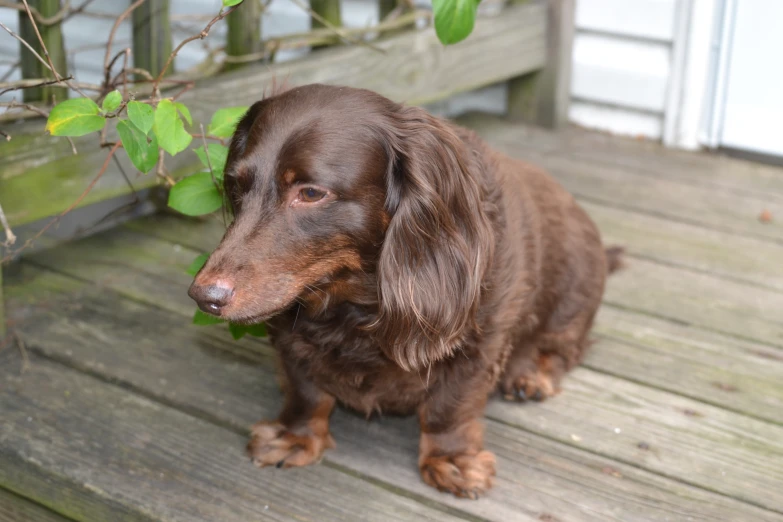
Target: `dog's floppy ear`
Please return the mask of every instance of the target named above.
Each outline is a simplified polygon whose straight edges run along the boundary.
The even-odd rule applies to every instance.
[[[386,210],[391,217],[378,263],[379,315],[374,325],[375,334],[385,354],[406,370],[416,370],[454,353],[463,341],[467,328],[476,326],[476,315],[482,292],[482,282],[493,253],[494,235],[483,205],[480,160],[448,125],[416,107],[398,107],[383,138],[389,159]]]

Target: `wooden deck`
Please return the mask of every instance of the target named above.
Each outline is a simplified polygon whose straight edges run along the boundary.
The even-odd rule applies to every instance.
[[[215,246],[222,229],[217,221],[195,222],[164,215],[132,222],[118,229],[29,257],[8,272],[5,289],[14,336],[0,352],[0,520],[171,521],[560,521],[783,521],[783,170],[707,155],[665,151],[654,145],[572,130],[555,134],[477,116],[464,119],[501,149],[545,166],[577,196],[602,229],[606,241],[627,245],[629,267],[611,279],[596,329],[598,339],[585,363],[565,381],[565,393],[543,404],[517,405],[493,400],[487,412],[487,446],[499,456],[497,487],[479,501],[457,500],[423,486],[416,470],[417,429],[415,420],[384,419],[373,423],[339,410],[331,423],[338,446],[319,466],[289,471],[253,468],[243,452],[250,424],[275,415],[280,405],[271,347],[256,338],[233,343],[221,328],[189,325],[194,306],[185,293],[190,280],[184,270],[196,255]],[[773,221],[764,223],[758,218],[766,209]]]

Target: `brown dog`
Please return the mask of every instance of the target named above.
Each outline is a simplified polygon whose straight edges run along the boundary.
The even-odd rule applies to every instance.
[[[368,90],[309,84],[257,102],[243,117],[231,142],[225,174],[225,189],[235,218],[218,247],[194,281],[188,293],[204,311],[237,323],[266,322],[283,367],[286,401],[278,420],[256,424],[248,449],[257,465],[301,466],[316,462],[334,442],[329,432],[329,418],[336,401],[362,412],[418,413],[421,429],[419,469],[426,484],[474,499],[490,487],[495,473],[495,456],[483,448],[482,416],[489,394],[498,386],[506,398],[541,400],[557,393],[562,375],[580,361],[588,343],[587,335],[603,294],[606,275],[618,262],[618,250],[605,251],[594,223],[557,182],[540,170],[495,152],[471,132],[434,117],[419,108],[402,106]]]

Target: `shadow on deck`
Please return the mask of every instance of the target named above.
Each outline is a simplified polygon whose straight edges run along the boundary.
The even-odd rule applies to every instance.
[[[598,339],[584,364],[565,381],[563,394],[545,403],[521,406],[493,400],[487,412],[487,446],[499,456],[497,487],[480,501],[456,500],[425,487],[416,472],[417,428],[414,420],[385,419],[370,423],[339,410],[332,423],[338,446],[319,466],[289,471],[253,468],[243,451],[250,424],[275,415],[280,405],[271,347],[257,338],[231,343],[222,328],[190,326],[193,305],[185,293],[190,278],[184,271],[196,255],[214,247],[223,230],[220,222],[186,220],[170,216],[145,218],[93,237],[30,256],[9,271],[5,291],[15,337],[0,353],[0,486],[0,520],[148,520],[479,521],[783,520],[783,170],[714,156],[667,151],[658,146],[574,130],[551,133],[476,115],[463,119],[499,148],[547,168],[576,196],[599,225],[607,243],[623,243],[629,251],[628,267],[611,279],[595,331]],[[764,210],[773,218],[769,223],[758,220]]]

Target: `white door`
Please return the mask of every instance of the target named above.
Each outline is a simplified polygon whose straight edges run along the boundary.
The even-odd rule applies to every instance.
[[[711,137],[714,145],[776,156],[783,156],[783,0],[725,0],[723,15],[721,46],[721,62],[716,79],[716,96],[712,121]]]

